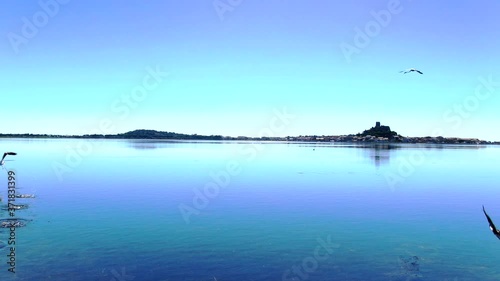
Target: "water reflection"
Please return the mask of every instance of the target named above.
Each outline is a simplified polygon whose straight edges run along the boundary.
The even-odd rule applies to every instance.
[[[132,139],[130,140],[126,140],[127,144],[128,147],[141,150],[150,150],[154,149],[172,147],[176,147],[182,144],[182,143],[178,141],[168,140],[154,140],[140,139],[136,140]]]
[[[164,139],[166,140],[158,139],[127,139],[126,142],[128,147],[141,150],[142,149],[152,149],[165,148],[184,147],[188,144],[191,144],[194,148],[196,145],[215,144],[246,144],[251,142],[239,141],[224,141],[202,140],[176,140]],[[267,143],[265,142],[258,142],[261,143]]]
[[[365,156],[371,159],[377,168],[381,166],[382,165],[386,165],[390,163],[391,153],[395,150],[401,148],[397,146],[392,144],[374,144],[369,146],[368,146],[363,149]]]
[[[319,148],[323,148],[327,147],[341,150],[346,148],[351,149],[363,159],[371,159],[377,168],[382,165],[386,165],[390,163],[391,154],[396,150],[404,148],[405,147],[397,144],[383,143],[318,143],[290,143],[287,145],[296,145],[300,147],[310,147],[314,151]]]
[[[129,147],[136,149],[144,150],[151,149],[157,149],[158,147],[158,143],[156,142],[137,141],[136,141],[130,141],[128,144]]]

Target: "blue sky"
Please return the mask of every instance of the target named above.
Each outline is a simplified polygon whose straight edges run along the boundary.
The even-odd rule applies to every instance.
[[[0,86],[3,116],[0,126],[0,133],[82,134],[92,132],[120,133],[136,129],[152,129],[185,133],[258,136],[264,131],[278,136],[297,135],[335,135],[361,132],[379,121],[406,136],[440,135],[500,140],[500,131],[496,130],[500,120],[500,36],[499,1],[489,0],[448,2],[427,0],[375,1],[279,0],[119,1],[42,0],[38,1],[4,1],[0,14],[0,57],[2,82]],[[277,130],[270,124],[279,110],[295,116]],[[422,70],[424,75],[413,73],[403,75],[398,72],[411,66]]]

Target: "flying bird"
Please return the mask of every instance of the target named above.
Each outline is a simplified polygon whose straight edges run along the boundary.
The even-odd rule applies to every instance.
[[[499,239],[500,239],[500,230],[498,230],[495,226],[493,222],[486,212],[483,204],[483,211],[488,221],[489,225],[490,228],[494,235]]]
[[[420,74],[422,74],[424,73],[414,68],[410,68],[402,71],[399,72],[405,74],[411,72],[416,72]]]
[[[4,160],[7,155],[17,155],[17,153],[13,152],[5,152],[3,155],[3,156],[0,162],[0,165],[3,165],[4,164]]]

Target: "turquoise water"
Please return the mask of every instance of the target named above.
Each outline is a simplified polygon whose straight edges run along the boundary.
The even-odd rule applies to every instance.
[[[2,204],[6,203],[8,170],[16,173],[17,193],[34,193],[37,198],[17,199],[16,203],[30,204],[28,209],[16,211],[15,216],[30,220],[26,227],[16,228],[16,274],[8,272],[7,256],[10,252],[9,246],[0,249],[0,280],[215,280],[355,280],[500,280],[500,242],[491,232],[481,209],[483,203],[491,217],[500,226],[500,172],[499,168],[500,146],[424,146],[420,145],[376,146],[300,143],[202,142],[53,140],[3,139],[0,144],[4,151],[15,151],[19,155],[8,157],[0,176]],[[7,242],[10,230],[0,228],[0,241]],[[0,216],[5,219],[9,214],[3,209]]]

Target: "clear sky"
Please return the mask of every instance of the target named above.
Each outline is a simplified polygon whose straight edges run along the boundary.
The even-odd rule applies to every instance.
[[[500,140],[500,16],[500,2],[493,0],[463,1],[408,0],[392,1],[353,0],[347,1],[315,0],[199,0],[195,1],[171,0],[125,1],[69,0],[13,1],[2,1],[0,13],[0,61],[2,116],[0,133],[84,134],[90,132],[120,133],[136,129],[151,129],[184,133],[257,136],[265,132],[279,136],[296,135],[335,135],[362,132],[378,121],[405,136],[440,135]],[[275,113],[284,111],[293,116],[284,125]],[[411,67],[421,70],[424,74],[398,72]]]

